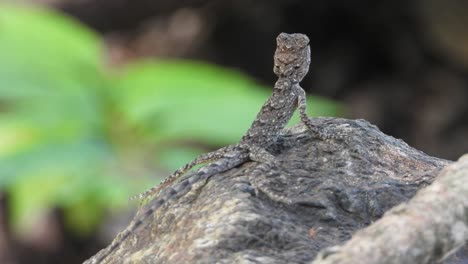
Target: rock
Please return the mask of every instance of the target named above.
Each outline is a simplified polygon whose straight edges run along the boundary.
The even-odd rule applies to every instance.
[[[312,261],[321,249],[339,244],[350,239],[353,233],[377,220],[390,208],[408,200],[420,189],[430,184],[439,172],[449,161],[429,156],[409,146],[403,141],[384,134],[376,127],[363,120],[351,120],[332,118],[317,118],[312,121],[323,130],[337,134],[345,134],[344,138],[324,141],[310,137],[303,125],[297,125],[287,131],[270,150],[278,159],[271,169],[255,177],[253,173],[260,165],[255,162],[249,162],[229,171],[213,176],[207,180],[196,184],[190,191],[178,199],[167,203],[145,219],[143,224],[106,258],[104,263],[305,263]],[[137,213],[137,217],[156,200],[152,200]]]

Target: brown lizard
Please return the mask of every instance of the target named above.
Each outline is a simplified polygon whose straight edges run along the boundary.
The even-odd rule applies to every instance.
[[[277,38],[277,47],[274,57],[274,72],[278,77],[272,94],[264,104],[248,131],[241,139],[239,143],[225,147],[209,153],[203,154],[176,171],[168,177],[159,185],[138,196],[142,198],[158,192],[189,170],[199,164],[213,161],[174,186],[165,188],[164,192],[153,201],[147,210],[136,216],[133,222],[112,242],[110,246],[100,252],[85,263],[99,263],[114,250],[141,225],[147,217],[169,200],[173,200],[185,194],[192,188],[193,184],[201,180],[236,167],[250,160],[265,163],[274,162],[274,156],[265,150],[275,143],[297,108],[299,111],[301,120],[314,136],[323,139],[333,138],[333,135],[327,135],[317,130],[312,124],[306,113],[306,99],[305,92],[298,83],[304,78],[308,71],[310,62],[310,50],[308,36],[301,34],[291,34],[281,33]]]

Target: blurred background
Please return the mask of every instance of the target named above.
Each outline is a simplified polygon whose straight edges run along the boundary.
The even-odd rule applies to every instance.
[[[0,263],[81,263],[107,244],[131,219],[139,202],[127,202],[128,197],[142,192],[197,155],[237,141],[250,125],[264,101],[269,95],[276,78],[272,71],[276,36],[281,32],[299,32],[307,34],[311,40],[312,62],[308,76],[302,83],[309,96],[310,116],[335,116],[366,119],[385,132],[431,155],[448,159],[456,159],[468,150],[468,3],[462,0],[390,1],[308,1],[304,0],[284,1],[132,0],[60,0],[0,1]]]

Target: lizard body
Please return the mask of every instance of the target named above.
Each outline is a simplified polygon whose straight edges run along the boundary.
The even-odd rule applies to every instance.
[[[273,159],[273,156],[264,150],[275,143],[280,134],[291,118],[296,109],[299,108],[301,119],[312,133],[318,137],[323,138],[329,138],[333,136],[324,135],[313,126],[306,114],[306,98],[304,90],[299,86],[299,82],[304,78],[308,71],[310,62],[310,50],[308,37],[302,34],[291,34],[281,33],[277,38],[277,47],[274,57],[274,66],[273,71],[278,77],[274,87],[272,95],[266,101],[250,127],[238,144],[232,145],[201,155],[191,162],[178,169],[164,180],[160,184],[141,194],[132,198],[144,198],[159,191],[196,165],[219,159],[226,153],[235,150],[243,149],[249,152],[251,160],[260,162]]]
[[[212,152],[201,155],[191,162],[182,167],[169,176],[159,185],[154,187],[138,196],[140,198],[144,198],[166,187],[146,211],[136,217],[132,223],[114,240],[110,246],[102,251],[87,263],[100,263],[142,224],[144,220],[165,203],[183,195],[191,189],[194,183],[238,166],[250,160],[269,163],[274,161],[274,156],[265,149],[274,144],[289,121],[296,109],[299,109],[301,119],[314,136],[324,139],[334,137],[322,133],[313,126],[306,114],[306,99],[304,90],[299,86],[299,82],[304,78],[308,71],[310,62],[310,50],[308,37],[302,34],[291,34],[281,33],[277,38],[277,47],[274,57],[274,72],[278,77],[272,94],[264,104],[250,127],[239,143],[225,147]],[[186,179],[171,187],[167,186],[176,180],[183,174],[195,166],[210,161],[214,161],[201,168]]]

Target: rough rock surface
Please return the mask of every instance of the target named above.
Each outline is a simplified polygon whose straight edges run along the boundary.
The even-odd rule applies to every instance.
[[[338,244],[349,239],[354,232],[368,225],[379,218],[390,208],[411,198],[417,190],[430,184],[438,173],[449,161],[431,157],[409,146],[402,141],[384,134],[374,126],[363,120],[351,120],[331,118],[311,119],[319,127],[332,133],[345,134],[346,138],[324,141],[312,138],[302,125],[297,125],[285,132],[278,142],[270,151],[277,156],[277,162],[271,170],[253,179],[252,173],[259,165],[255,162],[249,162],[197,184],[181,198],[167,203],[146,219],[144,224],[105,259],[105,263],[307,263],[313,260],[319,250]],[[293,203],[285,203],[276,197],[283,197]],[[155,200],[140,209],[138,215]],[[445,263],[455,263],[449,260]]]
[[[409,201],[396,206],[386,212],[384,216],[369,226],[354,233],[351,239],[339,245],[327,248],[319,252],[313,264],[413,264],[427,264],[442,263],[449,259],[451,263],[468,264],[468,153],[456,161],[445,167],[437,176],[431,185],[418,191],[414,197]]]

